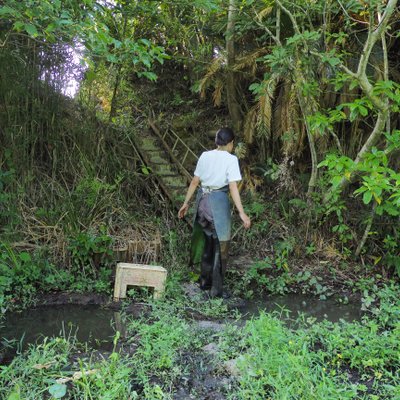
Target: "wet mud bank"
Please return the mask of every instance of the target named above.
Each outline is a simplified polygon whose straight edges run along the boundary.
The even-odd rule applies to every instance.
[[[37,307],[23,312],[6,315],[0,336],[13,347],[23,337],[16,359],[23,364],[41,350],[41,341],[52,341],[43,337],[68,338],[74,342],[65,357],[65,365],[52,376],[69,376],[64,367],[73,373],[81,370],[84,364],[87,371],[104,369],[108,375],[117,361],[127,368],[132,389],[140,399],[156,398],[154,393],[164,393],[166,398],[174,399],[219,400],[231,398],[241,387],[268,376],[278,364],[287,366],[291,381],[296,380],[297,373],[308,374],[310,365],[317,369],[316,375],[310,375],[310,385],[330,379],[330,384],[352,390],[359,384],[367,394],[380,393],[379,374],[389,374],[391,368],[366,370],[363,364],[374,362],[369,359],[377,340],[386,340],[383,335],[376,337],[368,325],[355,323],[361,316],[361,303],[340,304],[333,299],[321,300],[311,296],[292,294],[281,296],[265,296],[252,300],[246,300],[236,297],[212,300],[193,283],[182,284],[182,293],[171,299],[169,294],[161,301],[138,302],[128,301],[113,303],[108,297],[89,294],[54,294],[43,297]],[[388,343],[377,343],[388,348],[396,343],[387,331]],[[389,366],[393,364],[391,352],[381,360]],[[67,390],[72,391],[77,385],[70,381]],[[3,365],[9,364],[12,358],[2,360]],[[274,357],[278,359],[277,364],[268,364]],[[286,388],[286,383],[279,383],[279,388]],[[354,342],[354,331],[360,343]],[[29,342],[34,344],[26,351]],[[270,393],[267,385],[263,390]],[[50,365],[51,360],[42,365]],[[353,363],[358,359],[359,366]]]
[[[107,348],[116,332],[120,331],[122,339],[126,334],[124,319],[129,318],[146,318],[150,316],[152,311],[152,304],[141,302],[113,302],[108,296],[90,293],[53,293],[40,296],[35,307],[24,311],[7,313],[0,326],[0,336],[3,342],[3,348],[16,347],[20,350],[44,337],[52,337],[60,335],[64,337],[76,337],[77,341],[97,346],[97,349]],[[234,323],[242,327],[248,319],[256,318],[261,312],[273,313],[286,321],[297,319],[300,315],[320,321],[325,319],[334,322],[341,320],[350,322],[360,320],[362,315],[360,302],[354,301],[344,304],[337,303],[334,299],[320,300],[311,296],[295,294],[289,294],[282,296],[265,296],[250,300],[246,300],[238,297],[231,297],[220,302],[219,306],[223,311],[210,313],[208,309],[210,300],[206,294],[200,290],[197,285],[189,283],[182,286],[188,303],[182,306],[183,315],[186,320],[200,328],[215,331],[223,329],[225,322]]]

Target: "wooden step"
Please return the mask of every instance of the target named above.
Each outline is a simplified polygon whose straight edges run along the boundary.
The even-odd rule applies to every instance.
[[[157,139],[149,137],[150,138],[140,138],[139,140],[140,144],[140,148],[144,150],[145,151],[149,151],[156,150],[160,151],[160,147],[157,141]]]
[[[156,164],[153,169],[155,174],[161,176],[167,176],[172,175],[176,176],[177,174],[176,168],[173,165],[169,164],[162,165],[160,164]]]
[[[179,208],[184,201],[187,191],[189,177],[185,169],[178,166],[180,161],[183,157],[183,153],[176,148],[173,155],[172,150],[164,141],[164,136],[156,132],[152,127],[152,130],[142,132],[134,138],[138,150],[144,162],[151,170],[153,175],[157,178],[158,184],[167,196],[172,202],[175,208]]]
[[[169,159],[163,158],[159,153],[154,155],[152,154],[150,154],[149,162],[152,164],[163,165],[161,164],[169,165],[170,163]]]
[[[178,201],[181,202],[182,202],[185,200],[186,192],[185,190],[181,190],[184,188],[173,188],[175,189],[171,189],[170,192],[173,198]]]
[[[153,174],[157,176],[162,177],[164,179],[165,177],[169,178],[170,177],[177,177],[176,172],[170,172],[166,171],[160,172],[156,172],[153,168]]]
[[[186,194],[187,189],[186,186],[168,186],[166,187],[169,192],[179,195],[181,195],[185,196]]]
[[[186,182],[187,182],[185,178],[181,176],[176,175],[174,176],[170,176],[168,177],[164,176],[163,179],[164,183],[168,186],[188,187]]]

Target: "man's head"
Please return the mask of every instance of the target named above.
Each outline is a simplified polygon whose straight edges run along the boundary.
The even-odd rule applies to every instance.
[[[223,127],[217,131],[215,139],[215,144],[218,146],[225,146],[232,142],[234,139],[234,134],[233,130],[228,127]]]

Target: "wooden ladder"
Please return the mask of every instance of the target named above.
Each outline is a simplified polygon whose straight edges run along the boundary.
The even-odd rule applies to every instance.
[[[179,137],[172,129],[165,129],[162,133],[153,121],[149,120],[149,129],[145,132],[134,139],[136,149],[146,166],[156,178],[159,185],[164,193],[172,203],[176,209],[179,209],[185,197],[187,188],[191,180],[192,176],[189,170],[193,171],[198,159],[198,157],[187,144],[184,140]],[[205,146],[200,146],[205,150]]]

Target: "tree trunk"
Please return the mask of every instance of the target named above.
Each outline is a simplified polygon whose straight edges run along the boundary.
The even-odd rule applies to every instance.
[[[117,98],[118,91],[121,80],[122,74],[122,61],[120,61],[117,68],[116,77],[111,103],[109,118],[109,122],[111,123],[113,118],[116,116]],[[127,26],[128,16],[124,14],[124,23],[123,27],[122,32],[119,38],[122,41],[125,37]]]
[[[307,135],[311,158],[311,172],[309,181],[307,194],[309,198],[314,191],[317,182],[318,174],[318,169],[317,167],[318,163],[317,152],[315,144],[315,139],[311,130],[308,120],[308,116],[314,113],[317,110],[311,110],[312,106],[309,105],[304,101],[303,96],[301,89],[304,83],[304,79],[301,75],[298,65],[295,69],[295,80],[296,92],[298,101],[303,117],[306,128]]]
[[[117,68],[116,76],[111,103],[110,111],[109,116],[109,122],[111,123],[113,119],[116,115],[117,101],[117,94],[121,79],[121,74],[122,66],[120,63]]]
[[[373,20],[371,20],[367,39],[364,45],[363,50],[360,56],[357,72],[355,73],[341,63],[340,68],[359,82],[360,87],[364,93],[371,101],[377,111],[377,117],[374,128],[372,132],[358,153],[354,161],[356,164],[360,163],[366,153],[370,151],[384,132],[386,126],[391,127],[388,121],[390,117],[390,108],[388,96],[378,96],[373,93],[373,85],[370,81],[366,73],[370,55],[372,50],[378,39],[382,40],[384,59],[384,80],[387,81],[388,77],[386,71],[388,63],[386,47],[386,42],[384,37],[390,18],[393,14],[396,8],[398,0],[389,0],[383,14],[379,18],[379,24],[374,30],[372,26]],[[352,179],[354,172],[349,179],[342,178],[338,188],[341,192],[348,186]],[[324,202],[328,201],[335,189],[333,188],[327,192],[324,198]]]
[[[226,34],[227,67],[227,81],[226,85],[227,95],[227,101],[229,112],[232,122],[234,131],[239,133],[242,123],[242,118],[240,106],[237,97],[236,82],[237,78],[233,66],[235,62],[235,54],[234,33],[236,17],[237,12],[236,7],[236,0],[230,0],[229,3],[228,16],[228,20]]]
[[[387,109],[379,112],[375,124],[374,128],[372,132],[355,158],[354,163],[356,164],[360,163],[366,153],[370,151],[371,149],[381,136],[386,124],[389,111],[387,107]],[[340,182],[337,188],[342,191],[348,186],[351,181],[352,180],[345,177],[343,177]],[[328,191],[324,199],[325,203],[331,196],[333,191],[338,189],[335,188]]]

